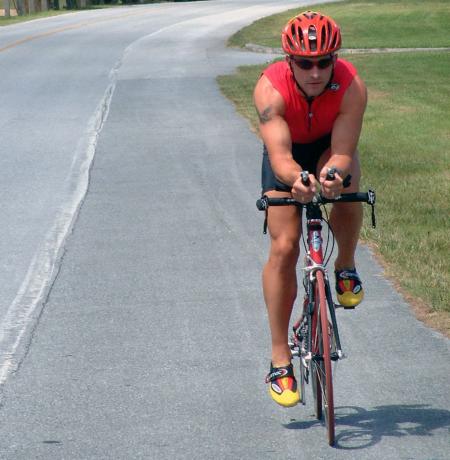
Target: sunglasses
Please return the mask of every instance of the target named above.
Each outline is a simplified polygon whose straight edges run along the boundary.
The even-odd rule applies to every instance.
[[[318,67],[320,69],[325,69],[329,67],[333,62],[333,56],[331,56],[326,58],[318,60],[319,61],[314,61],[306,59],[296,59],[292,57],[290,58],[293,63],[301,69],[304,70],[310,70],[314,67]]]

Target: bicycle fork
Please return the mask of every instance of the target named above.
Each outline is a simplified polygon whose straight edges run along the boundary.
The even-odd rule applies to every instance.
[[[314,288],[314,277],[310,275],[322,267],[314,266],[307,271],[311,272],[309,277],[305,275],[306,280],[304,283],[305,291],[305,295],[302,315],[293,327],[293,334],[289,343],[293,357],[299,357],[303,362],[305,368],[309,370],[309,364],[313,358],[312,351],[312,342],[313,338],[311,333],[314,310],[315,295]],[[325,285],[325,291],[331,323],[330,325],[334,339],[335,350],[331,352],[331,360],[336,361],[346,357],[342,350],[333,301],[328,277],[324,271]],[[321,357],[313,357],[317,360]]]

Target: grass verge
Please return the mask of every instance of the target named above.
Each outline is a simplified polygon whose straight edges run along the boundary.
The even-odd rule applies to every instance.
[[[8,18],[0,15],[0,26],[4,26],[18,23],[22,22],[26,22],[31,20],[43,18],[50,17],[67,13],[76,10],[51,10],[47,11],[31,14],[22,16],[12,16]]]
[[[408,53],[355,55],[344,57],[355,64],[368,87],[369,99],[360,146],[363,175],[362,188],[375,188],[378,196],[378,229],[369,228],[370,218],[366,217],[362,236],[380,257],[387,274],[409,302],[414,305],[419,316],[450,337],[450,290],[449,195],[450,131],[448,123],[450,116],[448,76],[450,72],[450,53],[434,52],[430,53]],[[235,75],[218,77],[219,84],[225,95],[235,103],[238,111],[250,120],[253,127],[257,131],[257,119],[252,100],[252,91],[263,66],[239,67]],[[403,5],[403,18],[408,18],[408,7],[415,11],[418,7],[415,1],[401,2],[384,2],[398,8]],[[334,16],[339,19],[337,12],[341,9],[341,16],[349,15],[347,8],[355,9],[355,1],[333,5]],[[395,47],[398,42],[393,38],[372,46]],[[428,46],[424,42],[418,43],[405,40],[400,46]],[[367,34],[378,27],[379,16],[374,16]],[[280,46],[251,38],[252,42],[269,46]],[[267,36],[267,25],[262,24],[262,36]],[[355,36],[354,47],[363,47]],[[450,29],[450,16],[447,16],[446,30]],[[448,7],[448,2],[430,2]],[[435,42],[435,46],[443,46],[442,42]]]
[[[343,45],[347,48],[410,47],[450,47],[449,35],[450,17],[450,2],[446,0],[379,0],[348,0],[334,4],[315,5],[310,8],[332,16],[342,28]],[[280,31],[289,18],[302,11],[297,8],[272,16],[261,19],[242,29],[228,40],[230,46],[243,46],[247,43],[254,43],[275,48],[280,48]],[[301,8],[306,10],[308,7]]]

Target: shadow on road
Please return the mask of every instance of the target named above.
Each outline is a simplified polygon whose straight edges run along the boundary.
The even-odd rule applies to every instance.
[[[432,436],[435,429],[450,429],[450,411],[433,408],[427,405],[387,405],[379,406],[369,409],[353,406],[341,406],[335,409],[336,419],[336,447],[341,449],[350,450],[366,448],[377,444],[383,437],[426,436]],[[315,421],[294,421],[283,426],[288,429],[305,429],[310,428],[320,422]]]

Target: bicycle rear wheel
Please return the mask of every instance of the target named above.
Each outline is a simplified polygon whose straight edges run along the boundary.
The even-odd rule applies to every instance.
[[[331,357],[332,328],[328,318],[328,306],[325,293],[325,284],[323,272],[319,270],[316,274],[316,282],[315,297],[318,315],[316,331],[316,345],[318,353],[313,359],[315,362],[313,376],[313,389],[316,384],[317,400],[320,400],[325,419],[328,437],[328,442],[331,447],[335,442],[335,421],[332,374]]]

